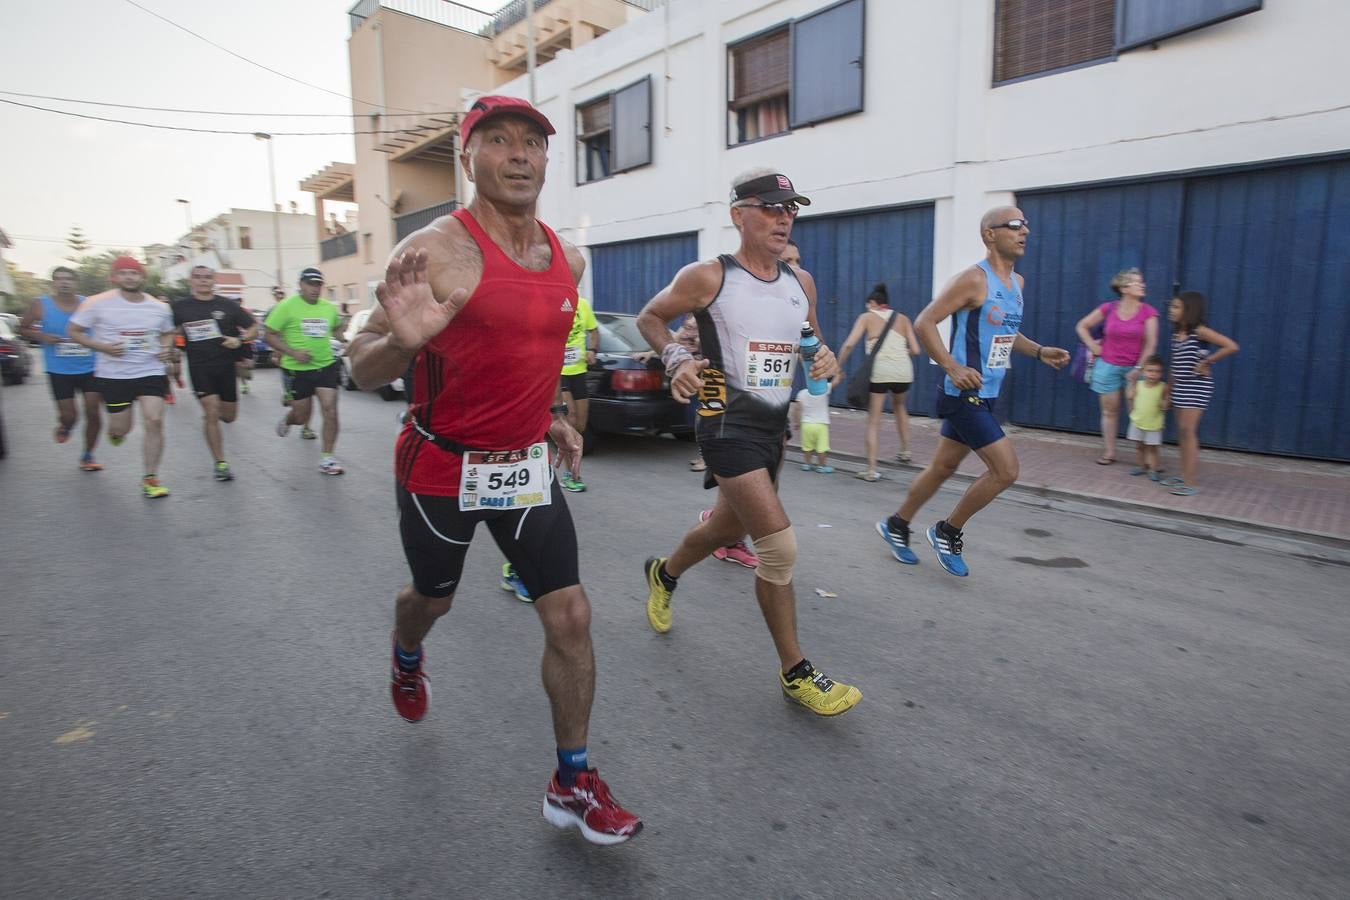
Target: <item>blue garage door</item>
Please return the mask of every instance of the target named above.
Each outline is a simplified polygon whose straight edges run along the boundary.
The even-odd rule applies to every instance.
[[[681,267],[698,259],[698,233],[686,233],[609,244],[593,245],[591,249],[592,283],[592,305],[595,310],[636,314],[657,293],[668,284]]]
[[[1020,194],[1017,200],[1033,226],[1027,253],[1017,270],[1027,279],[1026,333],[1037,341],[1075,347],[1074,323],[1097,303],[1110,298],[1108,280],[1120,267],[1139,266],[1149,285],[1148,301],[1163,312],[1174,288],[1200,291],[1209,298],[1209,325],[1241,343],[1241,353],[1216,367],[1216,395],[1201,424],[1200,439],[1205,446],[1350,461],[1350,437],[1338,424],[1350,416],[1350,380],[1343,353],[1350,338],[1350,165],[1350,159],[1274,166],[1190,178]],[[1088,388],[1044,367],[1023,362],[1015,367],[1005,388],[1012,422],[1091,433],[1098,429],[1097,401]],[[1166,357],[1171,329],[1160,328],[1160,351]]]
[[[1148,289],[1147,301],[1164,315],[1174,278],[1183,199],[1183,181],[1167,181],[1018,195],[1018,203],[1030,224],[1026,255],[1016,268],[1025,279],[1025,310],[1022,331],[1036,342],[1073,349],[1078,343],[1074,330],[1077,321],[1097,306],[1116,297],[1108,287],[1113,276],[1126,266],[1142,269]],[[1058,372],[1023,357],[1017,357],[1003,389],[1010,421],[1023,425],[1089,432],[1098,431],[1100,414],[1097,398],[1086,385],[1071,383],[1067,370]],[[1158,343],[1165,343],[1166,329],[1161,328]]]
[[[865,298],[877,281],[885,283],[894,308],[912,318],[932,299],[933,205],[920,206],[800,219],[792,232],[801,252],[803,267],[814,277],[817,287],[817,317],[827,343],[838,352],[858,315],[865,311]],[[909,410],[920,414],[933,415],[936,378],[922,356],[916,359],[916,382],[910,393]],[[861,345],[853,351],[846,367],[850,376],[866,359]],[[843,383],[832,394],[832,404],[846,404],[846,387]]]
[[[1241,353],[1215,366],[1215,397],[1201,422],[1200,438],[1203,444],[1261,452],[1350,460],[1350,376],[1345,361],[1350,325],[1350,159],[1196,179],[1188,183],[1180,285],[1207,295],[1209,325],[1240,343]]]

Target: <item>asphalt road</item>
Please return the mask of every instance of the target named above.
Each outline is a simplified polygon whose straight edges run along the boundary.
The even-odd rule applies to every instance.
[[[169,413],[165,501],[139,497],[139,440],[100,452],[106,472],[77,472],[75,444],[53,446],[47,392],[41,381],[2,392],[11,453],[0,465],[4,542],[0,597],[0,895],[7,898],[790,897],[1343,898],[1350,895],[1350,569],[1285,553],[1196,539],[1000,500],[967,529],[968,580],[945,576],[926,550],[914,569],[896,564],[870,528],[897,503],[903,484],[785,471],[783,493],[799,533],[800,630],[809,656],[828,673],[862,688],[863,703],[842,719],[820,720],[782,701],[747,570],[710,560],[681,579],[672,633],[657,637],[645,624],[642,559],[669,550],[708,499],[685,465],[690,446],[657,439],[611,439],[586,464],[589,493],[567,497],[581,533],[582,574],[593,601],[599,682],[590,753],[620,800],[647,820],[633,843],[600,849],[545,824],[538,811],[554,754],[538,663],[543,640],[533,611],[496,587],[500,557],[482,530],[455,607],[428,640],[433,712],[417,726],[396,718],[386,692],[392,596],[406,578],[395,526],[390,459],[398,403],[344,393],[341,479],[318,474],[316,444],[271,433],[279,409],[276,373],[264,373],[225,441],[239,480],[215,484],[190,396]],[[935,519],[955,496],[944,491],[930,508]]]

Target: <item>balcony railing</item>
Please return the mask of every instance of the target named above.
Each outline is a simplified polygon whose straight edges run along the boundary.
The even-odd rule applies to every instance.
[[[357,236],[355,232],[349,232],[320,241],[320,260],[325,261],[357,254]]]
[[[432,222],[439,217],[449,214],[459,207],[458,201],[450,200],[399,216],[394,218],[395,230],[395,243],[401,241],[409,235]]]
[[[410,15],[445,26],[473,34],[481,34],[490,26],[494,16],[447,0],[361,0],[349,9],[350,29],[354,33],[378,8],[385,8]]]
[[[492,15],[490,24],[479,33],[494,37],[525,19],[528,0],[513,0]],[[650,12],[665,5],[669,0],[624,0],[625,4]],[[537,11],[549,4],[553,0],[533,0],[533,9]]]

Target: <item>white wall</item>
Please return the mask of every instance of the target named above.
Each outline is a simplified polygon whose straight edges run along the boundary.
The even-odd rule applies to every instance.
[[[203,252],[184,262],[165,269],[165,280],[172,282],[186,278],[193,265],[207,264],[221,271],[237,272],[245,279],[244,304],[253,309],[269,309],[273,304],[271,289],[275,282],[276,260],[273,215],[270,211],[235,208],[198,227],[194,233],[206,235]],[[314,240],[316,225],[314,215],[284,212],[277,215],[280,235],[283,287],[288,295],[297,291],[299,271],[308,266],[320,266],[317,246]],[[240,226],[251,229],[251,249],[241,249],[239,245]],[[179,240],[180,247],[188,245],[188,235]]]
[[[1027,189],[1339,151],[1350,147],[1350,109],[1350,83],[1337,64],[1350,26],[1350,4],[1341,0],[1266,0],[1264,10],[1121,55],[1117,61],[991,88],[994,0],[868,0],[864,112],[740,147],[726,148],[726,44],[830,4],[824,0],[680,0],[545,64],[536,71],[537,103],[556,125],[540,216],[571,241],[583,245],[697,230],[704,258],[735,246],[726,206],[729,179],[757,165],[780,169],[813,201],[809,215],[935,200],[935,287],[982,253],[976,224],[981,213]],[[586,185],[576,186],[575,105],[647,75],[653,76],[653,165]],[[499,87],[500,93],[528,95],[524,78]]]

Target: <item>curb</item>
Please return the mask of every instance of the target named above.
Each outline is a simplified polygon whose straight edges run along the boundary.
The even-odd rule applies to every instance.
[[[1198,513],[1109,496],[1067,491],[1040,484],[1018,481],[1003,494],[1024,503],[1031,499],[1086,504],[1188,524],[1231,529],[1228,535],[1211,535],[1180,532],[1223,542],[1268,547],[1273,543],[1285,544],[1281,552],[1289,552],[1287,542],[1320,548],[1328,552],[1299,553],[1307,558],[1350,566],[1350,539],[1333,534],[1292,529],[1283,526],[1237,518]],[[862,470],[865,459],[861,456],[830,450],[832,460],[855,465],[855,469],[838,469],[851,475]],[[878,468],[896,472],[919,473],[923,466],[878,460]],[[957,472],[948,480],[969,484],[979,477]],[[1156,523],[1151,525],[1096,515],[1114,521],[1172,531]],[[787,448],[801,458],[800,445],[790,442]],[[1262,537],[1275,537],[1277,541],[1260,541]]]

